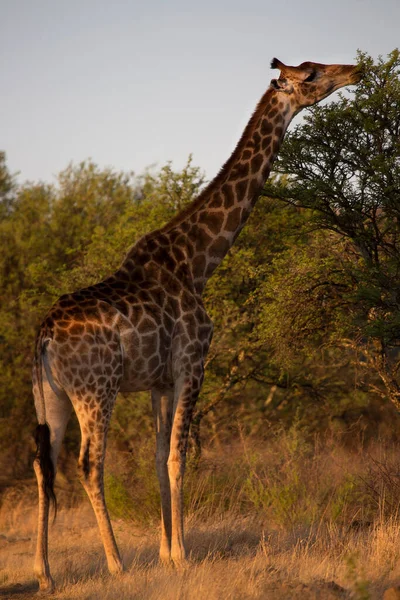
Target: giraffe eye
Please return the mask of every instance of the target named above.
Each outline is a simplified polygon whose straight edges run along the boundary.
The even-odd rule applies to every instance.
[[[316,76],[316,72],[314,70],[312,73],[305,78],[304,82],[308,82],[306,83],[313,82],[315,80]]]

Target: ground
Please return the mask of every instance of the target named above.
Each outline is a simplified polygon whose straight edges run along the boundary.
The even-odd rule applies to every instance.
[[[281,600],[286,599],[319,600],[353,599],[358,600],[400,600],[400,594],[395,588],[400,585],[400,462],[398,445],[375,441],[364,447],[347,448],[335,438],[321,445],[318,435],[313,442],[297,430],[281,433],[262,445],[243,438],[236,446],[204,451],[200,468],[188,467],[185,489],[187,545],[190,565],[183,573],[163,566],[158,562],[159,525],[159,496],[152,452],[146,451],[145,456],[117,451],[110,445],[106,467],[106,496],[113,519],[113,526],[126,569],[120,577],[108,575],[104,553],[93,512],[74,472],[58,474],[56,488],[60,506],[56,521],[50,525],[50,566],[56,585],[55,600]],[[24,600],[35,597],[38,585],[33,574],[36,533],[37,492],[35,478],[22,481],[0,481],[0,600]]]
[[[61,510],[54,525],[50,527],[50,557],[52,572],[58,588],[53,598],[63,600],[116,600],[133,599],[154,600],[239,599],[270,599],[333,600],[343,598],[382,598],[384,590],[400,581],[400,564],[395,564],[400,548],[398,528],[390,525],[372,530],[343,532],[337,531],[269,531],[266,525],[248,518],[225,518],[213,523],[189,522],[187,539],[191,565],[183,574],[158,564],[158,532],[156,528],[146,530],[126,521],[113,521],[115,531],[123,556],[127,572],[115,578],[108,575],[104,555],[91,508],[84,501],[79,508]],[[24,508],[21,501],[12,507],[6,501],[0,512],[1,533],[0,538],[0,598],[23,600],[35,597],[37,586],[32,570],[35,542],[35,511],[32,505]]]

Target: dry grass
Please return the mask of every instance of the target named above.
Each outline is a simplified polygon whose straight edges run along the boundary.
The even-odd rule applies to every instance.
[[[346,531],[333,526],[317,531],[308,530],[291,532],[261,530],[258,524],[248,519],[226,519],[216,523],[193,524],[188,533],[188,543],[191,565],[187,572],[181,573],[161,567],[157,561],[158,540],[157,531],[146,532],[120,521],[113,522],[126,567],[126,573],[116,579],[108,575],[102,548],[91,510],[86,507],[61,511],[56,525],[51,528],[51,546],[50,557],[53,575],[57,583],[55,598],[87,600],[144,599],[207,599],[306,598],[381,598],[385,588],[400,581],[400,533],[397,523],[388,522],[377,525],[370,531]],[[35,535],[35,513],[20,506],[15,508],[12,520],[2,518],[9,526],[2,526],[0,578],[0,596],[17,599],[30,597],[37,588],[32,573]]]
[[[243,442],[237,452],[230,452],[224,461],[208,454],[205,469],[199,474],[189,473],[188,484],[191,499],[188,505],[187,542],[191,565],[183,574],[158,564],[158,528],[154,525],[119,519],[114,521],[115,531],[127,571],[117,579],[108,575],[103,551],[94,518],[86,500],[74,508],[61,509],[55,525],[50,527],[50,562],[57,589],[54,598],[88,600],[159,599],[172,600],[267,599],[301,598],[306,600],[344,598],[381,599],[385,589],[400,582],[400,529],[397,517],[398,505],[395,500],[399,478],[395,450],[388,451],[378,444],[367,453],[351,453],[337,447],[320,449],[291,436],[260,452]],[[32,572],[36,523],[34,492],[27,488],[24,496],[12,490],[4,497],[0,511],[0,597],[18,600],[31,598],[37,588]],[[240,456],[242,468],[236,466]]]

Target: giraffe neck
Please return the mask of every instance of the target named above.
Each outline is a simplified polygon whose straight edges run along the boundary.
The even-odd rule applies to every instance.
[[[279,150],[289,123],[296,113],[296,109],[285,94],[270,87],[259,102],[234,151],[217,176],[193,202],[163,227],[146,235],[131,248],[116,275],[117,279],[129,280],[133,269],[137,278],[137,269],[141,265],[156,278],[162,280],[166,272],[174,273],[179,279],[183,278],[191,281],[197,293],[201,294],[209,278],[227,253],[246,222],[268,176],[273,162]]]
[[[270,172],[272,164],[279,150],[287,128],[295,113],[287,96],[270,87],[260,101],[233,153],[216,177],[192,204],[170,221],[161,231],[174,239],[185,240],[187,254],[196,290],[201,293],[208,279],[227,253],[246,222],[253,207]]]

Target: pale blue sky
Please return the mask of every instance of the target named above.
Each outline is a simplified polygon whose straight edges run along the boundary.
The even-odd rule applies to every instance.
[[[0,61],[2,88],[0,99],[0,150],[6,150],[10,171],[20,171],[20,179],[54,181],[54,176],[72,161],[76,163],[89,157],[100,165],[139,173],[152,164],[162,165],[171,159],[175,168],[181,168],[191,152],[197,164],[212,178],[231,152],[256,103],[275,74],[268,66],[273,55],[290,64],[311,61],[353,63],[358,47],[375,57],[386,54],[400,45],[400,2],[396,0],[275,0],[204,0],[200,2],[149,0],[0,0]]]

